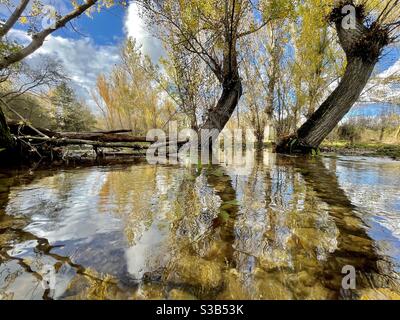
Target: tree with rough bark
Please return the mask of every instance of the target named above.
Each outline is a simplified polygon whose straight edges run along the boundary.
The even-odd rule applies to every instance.
[[[192,53],[200,57],[213,73],[221,88],[221,92],[218,102],[208,112],[200,129],[216,130],[221,132],[234,112],[243,93],[242,82],[239,70],[239,45],[241,41],[245,41],[246,37],[256,32],[262,28],[270,21],[286,14],[291,6],[291,1],[281,0],[250,1],[246,0],[184,0],[180,1],[170,0],[143,0],[138,1],[150,25],[157,25],[157,32],[161,40],[166,37],[175,46],[179,47],[184,52]]]
[[[346,55],[347,62],[344,74],[335,90],[331,94],[299,129],[295,135],[281,141],[277,147],[277,152],[293,152],[306,153],[318,148],[321,143],[343,118],[359,98],[367,84],[377,63],[381,56],[383,49],[391,43],[396,40],[400,22],[400,1],[396,0],[377,1],[373,0],[355,1],[349,0],[334,1],[334,6],[329,16],[329,21],[335,28],[339,39],[339,43]]]
[[[168,46],[166,50],[167,57],[160,60],[164,73],[159,73],[159,79],[157,80],[161,88],[166,92],[168,96],[177,106],[177,112],[181,113],[185,115],[187,126],[196,131],[201,127],[201,122],[208,110],[212,108],[218,98],[219,89],[217,85],[213,74],[202,60],[197,55],[184,52],[179,48]]]

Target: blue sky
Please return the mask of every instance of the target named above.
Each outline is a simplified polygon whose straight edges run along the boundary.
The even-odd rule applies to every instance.
[[[150,55],[153,61],[157,61],[162,54],[163,50],[159,42],[149,34],[148,28],[139,17],[137,5],[131,3],[128,8],[119,5],[93,13],[91,18],[84,14],[73,22],[76,32],[69,26],[57,31],[47,39],[44,45],[27,60],[34,64],[40,56],[47,55],[59,61],[64,67],[71,80],[71,84],[81,99],[85,100],[95,112],[96,107],[91,94],[99,74],[103,73],[107,74],[119,60],[118,54],[122,43],[127,36],[135,37],[140,44],[142,44],[144,53]],[[400,70],[400,45],[389,47],[385,52],[383,57],[376,69],[377,73],[385,74]],[[353,109],[351,115],[378,113],[383,107],[368,103],[357,106]],[[63,15],[71,9],[70,0],[41,0],[55,6]],[[21,42],[29,40],[22,30],[23,26],[19,25],[12,35]],[[389,95],[395,93],[400,94],[400,87],[392,87],[384,88]],[[4,12],[0,5],[0,17]],[[369,100],[369,93],[364,99]]]
[[[71,85],[79,97],[87,103],[93,111],[99,111],[91,94],[95,86],[97,77],[102,73],[107,74],[111,71],[112,67],[119,62],[119,52],[122,44],[127,36],[136,38],[143,47],[143,51],[151,56],[157,62],[162,52],[161,44],[151,36],[146,27],[139,17],[136,5],[130,4],[128,8],[118,5],[92,13],[92,18],[84,14],[73,21],[73,28],[68,24],[65,28],[58,30],[48,37],[42,47],[32,55],[28,57],[26,61],[33,65],[44,56],[49,57],[60,62],[71,81]],[[72,9],[70,0],[41,0],[46,4],[54,6],[61,15],[65,15]],[[10,33],[12,38],[23,44],[31,41],[26,32],[26,26],[19,24]],[[0,5],[0,17],[8,17],[9,13],[4,6]],[[15,2],[20,0],[11,0]]]
[[[114,6],[114,7],[94,13],[92,19],[86,15],[82,15],[81,17],[74,21],[74,26],[78,26],[78,31],[84,35],[90,37],[98,45],[116,45],[125,39],[124,24],[125,16],[127,13],[127,8],[120,6]],[[76,39],[82,38],[82,35],[77,33],[70,28],[65,28],[55,32],[55,35]]]

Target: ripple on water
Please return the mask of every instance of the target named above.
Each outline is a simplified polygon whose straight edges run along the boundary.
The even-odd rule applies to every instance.
[[[55,172],[39,172],[29,181],[0,174],[0,298],[43,298],[46,293],[40,286],[44,266],[52,266],[56,275],[56,290],[49,293],[57,299],[144,299],[148,298],[189,299],[302,299],[369,298],[395,298],[400,292],[397,282],[400,258],[400,162],[352,157],[309,159],[277,156],[266,152],[261,160],[252,159],[249,166],[207,166],[203,168],[186,166],[154,166],[143,164],[121,167],[97,167]],[[354,265],[360,277],[357,290],[345,293],[341,287],[343,265]]]

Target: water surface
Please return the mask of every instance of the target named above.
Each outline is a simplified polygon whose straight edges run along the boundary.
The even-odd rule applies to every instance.
[[[348,157],[311,159],[280,156],[266,152],[262,156],[254,158],[249,166],[155,166],[142,163],[109,167],[94,167],[56,171],[14,172],[0,172],[0,299],[375,299],[400,298],[400,162],[381,159]],[[342,268],[349,265],[357,271],[356,290],[342,289]],[[42,280],[48,279],[49,272],[55,275],[55,290],[47,289]]]

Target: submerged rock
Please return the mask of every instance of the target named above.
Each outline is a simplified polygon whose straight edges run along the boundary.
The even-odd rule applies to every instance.
[[[360,300],[400,300],[400,294],[386,288],[383,288],[379,289],[370,289],[362,290],[360,293]]]
[[[178,261],[174,264],[172,272],[168,276],[168,280],[174,283],[188,284],[194,286],[200,287],[204,290],[210,290],[214,289],[218,287],[222,284],[222,266],[216,262],[207,260],[192,256],[186,256],[176,260]]]
[[[173,289],[169,292],[168,299],[175,300],[197,300],[197,298],[193,295],[189,293],[182,290],[177,289]]]

